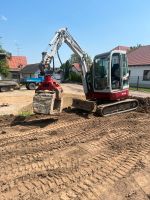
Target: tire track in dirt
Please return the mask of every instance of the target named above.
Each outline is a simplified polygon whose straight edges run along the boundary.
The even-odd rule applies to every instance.
[[[70,135],[70,133],[67,137],[65,136],[64,138],[64,136],[58,140],[53,140],[52,138],[52,142],[50,139],[51,142],[50,143],[47,141],[41,144],[41,148],[43,145],[46,146],[46,142],[48,147],[49,145],[53,144],[53,147],[51,147],[51,151],[53,148],[55,143],[56,147],[55,145],[56,148],[55,149],[59,148],[59,149],[64,147],[62,144],[64,140],[65,142],[65,144],[63,145],[67,144],[68,143],[69,145],[71,141],[73,143],[72,137],[74,137],[74,142],[78,141],[83,142],[90,140],[95,138],[97,134],[97,138],[100,134],[99,133],[99,127],[96,127],[98,128],[94,130],[90,133],[84,134],[86,133],[81,131],[81,132],[75,135]],[[38,149],[40,145],[36,143],[34,144],[36,145],[32,145],[30,142],[30,146],[27,146],[27,148],[33,148],[33,147],[38,146]],[[24,160],[29,157],[28,155],[26,156],[24,156]],[[123,131],[123,130],[119,129],[117,130],[118,132]],[[33,152],[35,157],[36,157],[34,152],[36,151],[35,148]],[[112,136],[108,135],[108,139],[110,139],[110,137]],[[116,139],[120,137],[122,136],[120,134]],[[21,151],[23,150],[23,146],[19,146],[22,147]],[[5,156],[4,152],[4,148],[3,151],[4,156]],[[10,150],[9,152],[7,153],[11,154]],[[8,147],[9,151],[10,149],[10,147]],[[31,154],[31,150],[29,149],[29,150]],[[91,148],[94,148],[92,145]],[[110,130],[108,131],[112,131],[114,130]],[[61,140],[61,144],[59,143]],[[86,140],[83,139],[86,138]],[[33,159],[33,160],[37,160],[35,159]],[[25,146],[27,145],[26,143]],[[21,159],[22,161],[22,156]],[[31,162],[30,160],[29,163]],[[67,139],[67,143],[66,142]],[[101,143],[100,145],[102,145]],[[43,148],[42,150],[44,150]],[[103,129],[102,130],[103,132]],[[37,159],[38,160],[38,157]],[[6,162],[5,163],[6,165]]]
[[[38,138],[38,143],[36,139],[34,146],[32,143],[27,144],[27,143],[24,144],[25,148],[26,148],[29,150],[30,154],[36,152],[41,147],[43,152],[45,147],[50,149],[51,151],[52,152],[55,148],[55,152],[58,148],[59,150],[62,148],[66,147],[71,144],[73,145],[74,144],[80,142],[86,142],[93,139],[97,139],[103,135],[106,134],[106,130],[107,132],[111,132],[114,130],[109,128],[109,130],[105,129],[105,133],[102,131],[104,131],[103,128],[100,132],[99,127],[98,125],[97,127],[90,130],[90,133],[82,130],[80,131],[76,134],[76,131],[71,134],[71,131],[70,134],[64,136],[64,135],[59,138],[45,138],[47,139],[40,141]],[[113,139],[113,134],[117,135],[116,139],[120,137],[122,135],[116,133],[112,133],[107,136],[109,141],[111,141],[111,136]],[[1,158],[5,157],[5,162],[6,160],[6,156],[8,152],[6,151],[4,151],[5,149],[4,147],[3,151],[3,155]],[[8,150],[9,148],[9,156],[11,156],[11,150],[9,145],[7,148]],[[19,149],[20,150],[21,148],[21,153],[24,149],[22,144],[19,145],[21,145]],[[119,128],[118,131],[119,132],[124,130],[123,128]],[[18,143],[15,147],[16,150],[18,146]],[[14,153],[13,150],[12,148],[12,152]],[[101,146],[103,145],[101,144],[100,144]],[[17,153],[17,151],[14,152]],[[124,135],[126,134],[125,132]],[[131,133],[130,136],[132,135]],[[35,148],[37,147],[38,149]],[[83,128],[84,130],[84,127]],[[22,157],[21,158],[22,160]]]
[[[43,199],[45,194],[48,192],[50,196],[54,193],[54,199],[58,199],[65,192],[67,196],[71,199],[76,196],[84,195],[84,192],[82,190],[86,188],[86,196],[88,196],[88,191],[92,191],[96,185],[97,194],[100,186],[102,190],[102,184],[108,181],[111,185],[120,178],[126,175],[133,167],[140,158],[144,154],[150,150],[149,146],[150,145],[146,144],[142,147],[145,149],[141,151],[135,152],[133,148],[129,150],[120,153],[115,156],[112,152],[109,156],[104,153],[99,154],[93,157],[88,159],[82,163],[77,169],[71,168],[71,169],[67,174],[63,171],[58,170],[48,171],[47,174],[40,175],[43,179],[37,179],[31,176],[31,179],[22,181],[18,183],[18,192],[21,192],[22,196],[21,196],[23,200],[26,196],[35,197],[40,194],[40,199]],[[23,195],[23,190],[24,192],[26,187],[27,192]],[[70,192],[68,191],[72,191],[72,196],[68,195]],[[34,195],[34,191],[36,191]],[[17,199],[17,197],[14,198]],[[15,189],[16,191],[16,186]]]
[[[60,128],[63,133],[64,130],[62,129],[72,129],[77,128],[77,126],[83,127],[85,125],[86,127],[86,124],[91,126],[93,122],[97,122],[97,123],[93,125],[100,126],[101,126],[100,128],[103,128],[104,126],[102,127],[102,124],[98,124],[99,122],[99,120],[97,120],[97,121],[93,119],[91,120],[84,120],[86,119],[82,120],[84,121],[80,120],[76,122],[72,122],[67,124],[68,125],[64,124],[61,124],[57,126],[55,126],[55,125],[50,128],[43,129],[43,130],[37,133],[37,132],[32,135],[34,136],[31,136],[28,132],[27,136],[23,137],[22,138],[22,134],[21,137],[14,137],[12,140],[12,138],[8,140],[4,139],[6,140],[2,143],[1,141],[0,144],[1,148],[3,151],[4,152],[3,146],[5,145],[6,146],[17,142],[21,142],[20,146],[19,145],[18,143],[18,148],[21,146],[23,146],[22,143],[23,141],[23,143],[36,140],[39,139],[37,140],[47,139],[49,138],[43,138],[48,136],[46,135],[49,134],[50,131],[59,131]],[[104,124],[106,125],[105,126],[106,126],[111,123],[109,122]],[[11,146],[9,146],[9,149],[11,149]],[[34,132],[32,131],[30,132],[32,132],[31,134]],[[36,133],[36,137],[35,135]],[[15,148],[17,148],[16,146]]]
[[[24,132],[18,137],[18,133],[9,139],[9,135],[6,140],[0,140],[1,149],[0,168],[1,172],[0,177],[0,197],[4,200],[13,199],[17,200],[26,199],[88,199],[101,199],[100,193],[104,190],[106,184],[113,184],[124,177],[131,171],[138,161],[150,151],[149,127],[143,126],[148,120],[146,115],[140,115],[136,120],[133,113],[131,119],[128,118],[129,114],[116,116],[109,118],[100,118],[82,119],[78,120],[74,117],[72,122],[67,121],[63,124],[62,120],[56,125],[52,123],[49,127],[43,128],[40,134],[40,129],[35,137],[36,131],[37,130]]]
[[[114,140],[118,140],[118,141],[123,143],[126,140],[130,138],[130,139],[138,137],[136,135],[136,133],[128,133],[124,132],[123,137],[121,137],[121,134],[117,133],[110,133],[109,135],[105,136],[103,136],[99,142],[99,137],[96,137],[97,135],[99,136],[99,130],[95,129],[90,131],[90,135],[88,132],[86,137],[82,132],[81,133],[82,138],[78,138],[74,137],[71,141],[72,143],[72,140],[79,141],[79,145],[81,147],[85,149],[86,149],[86,145],[88,147],[87,149],[90,147],[90,154],[94,154],[96,152],[100,149],[106,148],[105,147],[107,143],[107,145],[112,145],[112,143]],[[32,163],[27,164],[27,162],[25,166],[24,163],[22,166],[19,162],[19,165],[20,169],[17,169],[17,164],[14,168],[11,161],[11,168],[13,168],[15,169],[15,171],[17,170],[21,172],[22,171],[26,171],[26,167],[27,169]],[[48,163],[46,164],[53,168],[50,163],[51,158],[44,161]],[[42,161],[38,161],[38,162],[34,164],[35,168],[37,168],[36,166],[40,165],[43,161]],[[81,141],[82,143],[85,136],[87,145],[81,144],[80,143]],[[16,173],[10,171],[10,174],[7,175],[8,176],[10,177],[10,175]],[[4,167],[1,171],[2,172],[6,170]],[[90,141],[93,140],[95,141],[87,143],[89,141]],[[118,129],[118,131],[121,131],[123,129]],[[57,166],[56,162],[54,165]],[[141,134],[140,136],[145,136]],[[88,151],[89,154],[89,150],[88,150],[85,150]],[[13,175],[16,176],[16,175],[17,174]],[[6,177],[3,178],[6,179]],[[32,172],[32,167],[31,170]],[[77,137],[79,137],[78,135]],[[28,173],[30,173],[29,171]],[[1,178],[1,174],[0,176]],[[139,135],[138,136],[139,138]],[[90,138],[87,138],[88,137]],[[10,160],[9,161],[10,163]],[[5,165],[6,167],[6,164]]]
[[[72,137],[80,135],[80,134],[85,132],[88,127],[92,126],[92,125],[94,121],[92,120],[79,120],[81,121],[74,122],[67,125],[67,126],[64,124],[58,127],[59,126],[50,128],[52,129],[47,129],[43,131],[42,131],[44,135],[43,135],[38,138],[38,135],[34,136],[32,137],[34,138],[20,139],[19,137],[19,140],[15,138],[15,139],[12,143],[11,141],[7,142],[7,141],[1,145],[0,150],[3,155],[13,152],[14,149],[21,149],[22,152],[22,148],[27,147],[34,147],[34,146],[39,148],[39,145],[41,145],[41,147],[46,146],[46,142],[47,144],[47,145],[60,143],[60,144],[64,141],[68,139],[71,139]],[[99,124],[98,120],[96,125],[95,122],[93,126],[97,125],[99,127],[103,129],[105,125]],[[61,131],[61,133],[59,137],[58,137],[57,133],[55,137],[55,133],[53,136],[53,132],[54,130],[58,132]],[[70,133],[68,135],[68,132],[70,129]],[[79,131],[79,133],[76,132]],[[67,130],[67,133],[64,132],[66,132]]]
[[[16,132],[18,133],[14,132],[12,133],[7,136],[7,135],[2,136],[2,138],[1,138],[0,142],[2,142],[1,140],[3,139],[7,140],[6,139],[12,140],[10,139],[14,139],[14,143],[16,140],[16,139],[21,137],[23,140],[25,136],[26,137],[27,137],[33,134],[38,134],[45,133],[47,131],[51,131],[49,130],[53,131],[53,130],[66,127],[66,128],[72,125],[83,123],[83,122],[87,120],[85,119],[80,119],[80,120],[69,122],[65,122],[63,121],[59,123],[56,122],[49,127],[44,128],[40,129],[42,128],[35,128],[32,130],[24,132],[21,135],[20,132]]]
[[[105,147],[106,150],[108,148],[105,141],[105,143],[106,146]],[[124,154],[125,155],[125,158],[127,156],[127,153],[126,152]],[[109,142],[108,142],[108,146],[110,142],[110,140],[108,140],[108,138],[107,139]],[[116,140],[115,136],[113,139]],[[48,169],[45,167],[44,170]],[[103,157],[106,157],[106,155],[105,156],[103,155]],[[126,137],[124,137],[124,141]],[[108,152],[107,152],[107,156],[108,156]],[[134,155],[131,156],[134,157]],[[95,157],[93,158],[95,160]],[[68,163],[68,160],[67,160],[67,163]],[[94,164],[94,161],[92,162]],[[86,165],[87,165],[87,162],[86,162]],[[59,169],[59,172],[60,172],[60,169]],[[115,153],[112,154],[111,156]],[[34,177],[31,176],[32,178]],[[91,154],[90,154],[91,157]],[[54,170],[53,168],[52,168]],[[29,173],[31,173],[29,172]],[[97,160],[97,159],[96,160]],[[96,162],[97,162],[97,161]],[[47,167],[48,167],[48,166]],[[56,170],[56,169],[55,169]],[[57,169],[58,170],[58,169]],[[41,175],[42,176],[42,175]],[[44,175],[43,175],[44,176]],[[70,175],[69,175],[70,176]],[[56,180],[55,180],[56,181]],[[34,184],[33,185],[34,185]],[[38,190],[39,190],[39,189]]]
[[[53,122],[50,126],[43,128],[35,128],[34,126],[33,130],[25,131],[20,133],[20,131],[16,130],[14,132],[7,134],[0,134],[0,143],[1,145],[4,139],[5,142],[7,138],[8,139],[11,141],[14,137],[14,143],[16,138],[20,138],[25,139],[24,137],[25,137],[29,135],[29,138],[31,134],[36,134],[40,135],[40,134],[50,130],[54,130],[60,128],[66,127],[66,128],[73,124],[77,123],[78,126],[78,122],[81,123],[85,121],[88,125],[88,121],[91,121],[96,122],[96,121],[101,123],[105,122],[106,124],[106,120],[103,120],[101,117],[101,121],[99,118],[95,118],[94,116],[91,116],[90,119],[86,118],[82,118],[78,119],[78,117],[72,119],[72,115],[66,115],[65,118],[60,120],[56,122]],[[110,125],[114,123],[114,125],[120,124],[119,123],[120,120],[122,124],[127,122],[123,120],[124,118],[124,116],[120,115],[120,117],[119,122],[117,117],[117,123],[112,121],[116,121],[116,116],[107,117],[108,121],[111,123]],[[144,118],[139,116],[138,119],[142,121],[143,119]],[[71,118],[71,122],[67,119],[66,121],[66,117]],[[130,119],[135,120],[134,118],[130,118]],[[53,118],[50,118],[50,120],[53,120]],[[145,120],[147,119],[145,116]],[[135,115],[136,117],[138,116],[136,115]],[[137,117],[136,120],[137,122]]]

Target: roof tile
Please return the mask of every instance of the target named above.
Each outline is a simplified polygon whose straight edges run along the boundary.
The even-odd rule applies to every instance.
[[[148,46],[142,46],[134,50],[130,51],[127,53],[128,61],[129,66],[146,65],[150,65],[150,45],[146,45]]]
[[[81,67],[79,63],[73,63],[72,66],[73,67],[79,72],[81,72]]]
[[[120,50],[127,51],[131,48],[130,47],[124,46],[118,46],[113,49],[114,50]]]
[[[18,67],[20,66],[25,67],[23,66],[27,65],[27,60],[25,56],[11,56],[8,60],[8,62],[9,68],[14,69],[20,68]]]

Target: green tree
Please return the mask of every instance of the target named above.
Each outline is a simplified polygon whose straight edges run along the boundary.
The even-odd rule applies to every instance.
[[[71,69],[73,64],[76,63],[81,63],[81,59],[80,56],[79,56],[76,54],[72,54],[69,60],[68,60],[64,63],[62,64],[60,68],[63,70],[64,76],[64,81],[69,81],[82,82],[81,75],[76,73],[77,72],[73,72]],[[86,55],[86,57],[85,57],[87,65],[90,67],[92,63],[92,60],[90,56]]]
[[[134,50],[142,46],[141,44],[137,44],[136,46],[131,46],[130,49],[133,50]]]
[[[64,76],[64,80],[69,80],[70,71],[71,67],[71,65],[68,59],[66,62],[62,64],[60,68],[63,70]]]
[[[1,74],[6,77],[7,76],[9,72],[9,68],[6,57],[9,57],[10,53],[8,53],[3,49],[1,45],[0,46],[0,74]]]
[[[81,61],[81,60],[80,56],[76,54],[72,54],[70,60],[69,60],[71,64],[71,65],[75,63],[80,63]],[[86,54],[85,57],[86,62],[89,67],[91,66],[92,62],[92,60],[90,56]]]
[[[76,73],[77,72],[71,71],[70,73],[69,80],[72,80],[70,81],[75,82],[82,83],[82,80],[81,75]]]
[[[79,57],[78,55],[73,53],[72,55],[71,53],[71,56],[69,60],[71,64],[71,65],[75,63],[80,63],[81,61],[80,55]]]

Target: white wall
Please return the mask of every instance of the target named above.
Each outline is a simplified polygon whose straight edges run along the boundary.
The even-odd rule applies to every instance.
[[[150,65],[148,66],[129,66],[130,74],[130,86],[136,86],[137,84],[137,80],[139,75],[139,87],[146,87],[150,88],[150,80],[143,80],[144,70],[150,70]]]

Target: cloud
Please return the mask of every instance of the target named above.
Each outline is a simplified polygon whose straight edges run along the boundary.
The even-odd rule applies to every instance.
[[[7,21],[8,20],[6,16],[2,15],[0,15],[0,20],[3,21]]]

